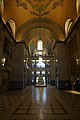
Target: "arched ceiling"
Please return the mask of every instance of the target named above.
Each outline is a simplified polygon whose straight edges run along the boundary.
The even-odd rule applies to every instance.
[[[56,41],[55,37],[56,38],[55,34],[54,34],[50,31],[48,29],[42,28],[38,28],[31,30],[29,34],[28,33],[28,37],[27,35],[25,40],[29,39],[27,40],[31,41],[29,42],[32,43],[36,44],[41,37],[41,39],[45,45],[46,44],[49,42],[50,44],[54,42],[52,41]]]
[[[4,18],[6,21],[10,18],[11,18],[16,22],[17,28],[17,29],[25,22],[34,18],[40,17],[38,16],[41,15],[43,17],[48,18],[54,21],[58,24],[64,29],[64,24],[67,19],[70,18],[74,20],[75,20],[76,16],[75,5],[75,1],[77,0],[4,0],[5,7]]]
[[[35,41],[36,43],[38,36],[38,29],[41,28],[42,30],[42,35],[44,39],[45,42],[43,43],[47,43],[47,39],[48,40],[53,44],[56,38],[58,40],[64,41],[65,37],[64,27],[65,23],[65,21],[69,18],[71,18],[74,22],[77,16],[76,11],[75,5],[76,1],[77,0],[4,0],[4,14],[3,18],[5,22],[7,22],[9,18],[10,19],[14,20],[16,24],[16,40],[17,42],[21,41],[25,41],[26,43],[26,44],[32,41],[32,42]],[[52,38],[53,35],[53,40]]]
[[[34,18],[36,19],[32,19],[26,22],[17,30],[16,35],[16,39],[17,41],[21,41],[22,40],[20,39],[25,40],[25,36],[28,36],[29,32],[33,29],[38,28],[45,28],[49,30],[54,33],[55,33],[56,38],[63,41],[64,39],[65,34],[64,33],[63,29],[55,22],[50,20],[51,19],[43,18]]]
[[[27,35],[25,41],[28,46],[31,54],[32,52],[33,54],[34,49],[37,48],[37,43],[39,39],[40,41],[40,38],[43,42],[43,47],[47,49],[50,55],[51,51],[52,47],[53,49],[53,45],[54,43],[52,42],[56,42],[57,39],[56,38],[55,33],[53,33],[49,30],[44,28],[36,28],[32,30],[28,33],[28,37]],[[28,42],[26,42],[26,41],[27,41]],[[29,43],[29,41],[30,41],[30,42]]]

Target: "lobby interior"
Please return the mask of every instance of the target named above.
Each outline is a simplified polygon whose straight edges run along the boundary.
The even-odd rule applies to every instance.
[[[0,0],[0,120],[58,120],[79,120],[80,118],[80,60],[80,0]]]

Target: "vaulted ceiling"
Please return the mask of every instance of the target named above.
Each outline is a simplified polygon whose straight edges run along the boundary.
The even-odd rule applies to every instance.
[[[17,42],[21,41],[25,41],[27,43],[25,44],[30,44],[31,42],[35,44],[38,40],[39,34],[39,29],[41,29],[42,38],[44,43],[48,43],[47,42],[51,44],[51,42],[53,47],[55,41],[57,40],[64,41],[65,39],[65,33],[64,29],[65,21],[69,18],[71,18],[74,22],[77,16],[76,11],[75,5],[76,1],[77,0],[4,0],[4,14],[3,18],[6,23],[9,19],[10,19],[14,20],[16,24],[16,40]]]

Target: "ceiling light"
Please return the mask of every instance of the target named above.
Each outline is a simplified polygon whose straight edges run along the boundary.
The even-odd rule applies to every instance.
[[[41,27],[39,30],[39,39],[37,43],[37,47],[38,55],[42,55],[43,53],[43,42],[41,38]]]
[[[41,55],[42,55],[42,51],[38,51],[38,54]]]

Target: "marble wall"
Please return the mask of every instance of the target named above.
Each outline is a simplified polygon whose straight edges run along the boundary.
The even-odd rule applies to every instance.
[[[23,62],[24,58],[24,53],[23,55],[24,51],[24,44],[15,44],[13,51],[14,52],[12,62],[12,66],[11,64],[12,68],[12,74],[11,72],[12,80],[10,81],[11,83],[11,87],[14,88],[21,88],[19,89],[23,88],[23,78],[24,64]]]
[[[67,39],[66,40],[66,45],[68,50],[69,64],[70,72],[70,76],[72,87],[73,90],[77,90],[80,91],[80,16],[79,16],[76,21],[71,32],[70,33]]]
[[[51,85],[55,85],[55,70],[54,61],[54,57],[51,57],[51,63],[50,61],[51,66],[50,64],[51,67],[50,68],[51,78],[50,83]]]
[[[14,45],[14,41],[12,36],[10,34],[9,30],[0,17],[0,94],[2,92],[6,92],[9,88],[8,84],[10,80],[11,71],[11,67],[12,53],[12,49]]]
[[[10,89],[22,89],[26,87],[27,83],[27,78],[29,82],[29,80],[27,76],[28,76],[27,63],[29,56],[28,51],[27,51],[25,43],[17,43],[11,33],[9,29],[2,20],[0,17],[0,91],[1,93],[5,92]],[[29,65],[28,63],[28,67],[29,69]],[[31,76],[30,73],[29,76]]]
[[[64,89],[73,89],[73,84],[76,84],[75,80],[76,81],[78,78],[78,82],[76,86],[78,91],[80,88],[80,81],[79,83],[80,79],[80,15],[76,20],[70,32],[66,38],[65,37],[65,42],[57,42],[54,47],[53,51],[55,55],[55,84],[57,88]]]
[[[59,42],[57,43],[56,44],[54,50],[56,49],[55,62],[54,60],[55,64],[55,84],[57,88],[62,89],[71,89],[69,75],[68,65],[67,50],[64,42]]]

